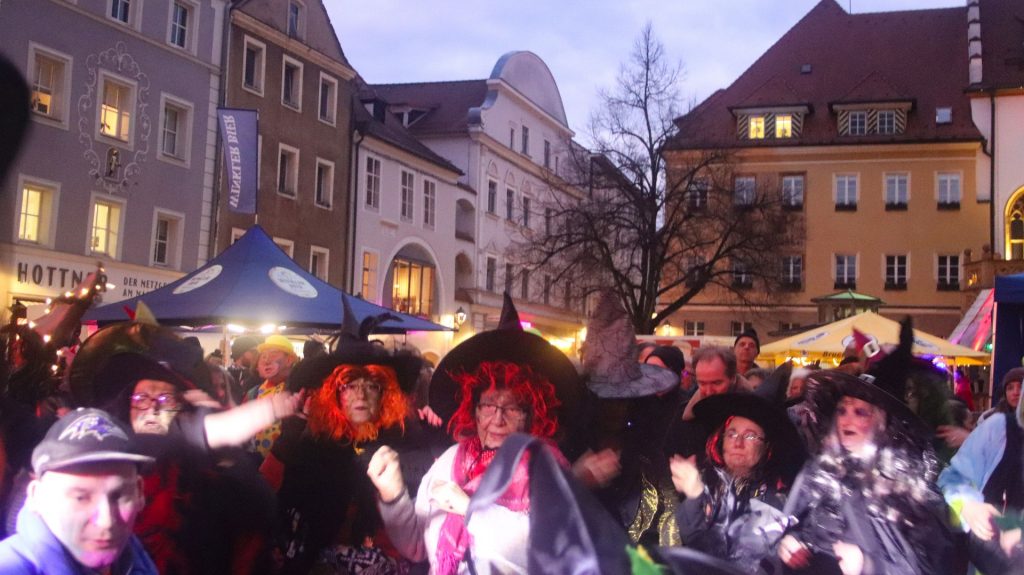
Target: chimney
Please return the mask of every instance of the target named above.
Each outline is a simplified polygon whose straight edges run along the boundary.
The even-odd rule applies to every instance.
[[[967,0],[968,40],[969,70],[969,85],[981,84],[983,77],[980,8],[980,0]]]

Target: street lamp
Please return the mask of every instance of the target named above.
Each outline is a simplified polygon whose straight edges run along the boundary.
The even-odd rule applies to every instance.
[[[454,323],[455,331],[459,331],[461,327],[465,322],[468,316],[462,306],[459,306],[456,311],[454,315]]]

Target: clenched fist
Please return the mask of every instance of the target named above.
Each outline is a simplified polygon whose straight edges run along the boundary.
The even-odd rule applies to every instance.
[[[379,492],[381,500],[385,503],[390,503],[399,497],[405,488],[404,480],[401,474],[399,454],[387,446],[382,446],[373,455],[368,465],[367,474]]]

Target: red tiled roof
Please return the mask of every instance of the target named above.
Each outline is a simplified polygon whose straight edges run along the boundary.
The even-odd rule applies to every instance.
[[[980,87],[993,88],[1024,88],[1024,3],[1020,0],[981,0],[979,5],[981,24],[982,62],[982,82]]]
[[[428,110],[427,114],[409,127],[409,131],[419,136],[434,134],[467,133],[469,124],[469,110],[483,105],[487,92],[486,80],[466,80],[437,82],[397,84],[375,84],[370,87],[393,106],[407,105],[414,108]]]
[[[968,78],[966,7],[879,13],[849,14],[834,0],[822,0],[728,87],[715,93],[689,113],[675,121],[680,132],[669,145],[669,149],[842,144],[935,141],[980,140],[980,134],[972,123],[969,100],[964,91]],[[897,135],[838,136],[836,116],[829,104],[855,102],[912,101],[915,107],[908,115],[905,133]],[[804,118],[802,136],[791,141],[766,140],[757,142],[737,139],[734,108],[808,105],[812,111]],[[952,124],[935,125],[936,107],[952,107]],[[803,66],[810,65],[810,73],[802,73]]]

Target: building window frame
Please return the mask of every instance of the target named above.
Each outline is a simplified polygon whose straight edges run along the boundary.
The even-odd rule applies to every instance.
[[[748,139],[753,140],[763,140],[766,136],[765,132],[766,126],[766,116],[763,114],[755,114],[748,117],[747,124],[747,131]]]
[[[86,241],[85,255],[106,257],[115,260],[120,260],[123,247],[124,231],[124,219],[126,211],[126,201],[107,194],[95,192],[91,195]],[[97,216],[105,216],[105,221],[101,222],[97,220]],[[106,214],[101,214],[100,206],[106,207]],[[97,241],[99,234],[105,236],[102,242]],[[106,246],[102,249],[97,249],[100,242]]]
[[[497,257],[491,255],[487,255],[485,261],[485,270],[484,287],[485,291],[495,294],[497,265]]]
[[[958,171],[940,171],[935,173],[935,194],[938,210],[959,210],[963,195],[963,181],[962,172]]]
[[[733,206],[740,209],[748,209],[752,207],[756,200],[756,177],[751,175],[741,175],[735,177],[733,183]]]
[[[423,224],[425,228],[434,229],[436,224],[437,183],[431,179],[423,178],[422,182],[424,211]]]
[[[847,173],[833,174],[833,194],[836,211],[856,211],[859,198],[859,174]]]
[[[330,250],[324,247],[310,244],[309,264],[307,268],[310,274],[326,283],[329,281],[329,268]]]
[[[775,114],[774,122],[775,126],[774,131],[774,137],[777,139],[788,139],[792,138],[794,134],[793,129],[793,114],[783,113]]]
[[[897,111],[893,109],[886,109],[876,111],[876,133],[883,135],[893,135],[897,133],[897,122],[896,124]]]
[[[868,114],[866,110],[854,110],[849,112],[847,126],[847,134],[853,136],[862,136],[868,134]]]
[[[909,203],[910,191],[910,176],[909,172],[888,172],[883,175],[883,179],[885,208],[888,211],[903,211],[907,209]]]
[[[486,213],[492,215],[497,215],[496,208],[497,210],[497,197],[499,182],[489,177],[487,185],[487,198]]]
[[[314,186],[314,203],[317,207],[328,210],[332,209],[335,177],[335,162],[322,158],[316,157],[316,168]]]
[[[332,126],[336,126],[337,118],[337,106],[338,88],[339,84],[337,79],[321,71],[320,75],[318,101],[318,117],[319,121]]]
[[[781,256],[781,283],[784,288],[791,291],[797,291],[802,289],[803,281],[803,271],[804,266],[803,257],[800,253]]]
[[[281,142],[278,146],[278,158],[276,176],[276,191],[278,195],[292,199],[298,199],[299,193],[300,149],[288,145]]]
[[[61,189],[61,183],[55,181],[34,177],[21,175],[18,180],[16,207],[16,220],[13,232],[14,242],[45,247],[53,247],[56,233],[57,213]],[[38,193],[37,214],[26,213],[26,190],[29,188]],[[30,222],[25,217],[35,218],[34,233],[35,239],[28,238],[26,232]]]
[[[305,3],[298,0],[289,0],[286,18],[286,32],[289,37],[301,40],[305,38],[306,16],[306,8]]]
[[[833,271],[834,285],[835,289],[856,289],[856,285],[858,276],[859,259],[857,254],[837,254],[833,255]]]
[[[120,25],[124,25],[134,29],[138,29],[138,13],[142,10],[141,0],[108,0],[106,14],[107,19]]]
[[[899,291],[906,290],[909,279],[909,275],[910,267],[908,254],[887,254],[883,256],[883,267],[884,289],[890,291]]]
[[[100,72],[96,119],[95,138],[100,141],[133,149],[136,117],[137,113],[136,96],[138,87],[135,81],[112,73],[102,68]],[[108,84],[113,85],[124,91],[118,93],[116,106],[112,106],[108,103],[107,92]],[[114,134],[108,133],[104,119],[115,122]]]
[[[527,228],[529,228],[531,223],[531,219],[532,199],[529,197],[524,195],[521,201],[522,203],[522,225]]]
[[[687,337],[701,337],[705,335],[705,322],[701,320],[683,320],[683,335]]]
[[[69,128],[70,95],[73,60],[70,56],[34,42],[29,42],[28,66],[31,102],[32,118],[47,124],[67,129]],[[44,82],[40,59],[47,60],[60,69],[49,70],[51,78]]]
[[[959,291],[962,274],[960,267],[961,263],[959,254],[937,254],[936,259],[936,278],[938,291]]]
[[[366,155],[365,167],[364,190],[364,207],[373,211],[378,211],[380,206],[381,183],[382,173],[382,160],[371,155]]]
[[[304,65],[302,62],[286,54],[282,54],[281,83],[281,105],[288,109],[301,113],[302,111],[303,89]]]
[[[380,304],[380,300],[377,296],[378,288],[380,253],[375,249],[363,247],[362,252],[362,265],[360,283],[360,292],[365,300]]]
[[[400,178],[400,191],[401,195],[400,200],[400,219],[404,222],[410,223],[414,221],[414,217],[415,203],[414,199],[415,195],[415,177],[414,173],[402,168]]]
[[[521,128],[521,147],[520,152],[530,158],[529,147],[529,129],[525,124]]]
[[[549,140],[545,139],[543,142],[543,164],[544,168],[549,169],[551,168],[550,159],[551,161],[551,144]]]
[[[150,266],[159,267],[177,270],[181,268],[182,241],[184,229],[185,213],[159,208],[154,209],[150,256]],[[166,229],[161,230],[161,221],[167,224]],[[161,245],[163,253],[161,258]]]
[[[781,178],[782,202],[782,207],[787,210],[794,211],[803,210],[806,184],[806,174],[800,174],[782,174]]]
[[[262,97],[264,96],[266,64],[266,54],[267,56],[266,44],[252,37],[245,35],[243,45],[242,80],[242,88],[247,91]],[[249,57],[250,49],[254,55],[251,62]],[[247,81],[250,77],[253,79],[251,84]]]
[[[198,20],[200,12],[198,4],[192,0],[173,0],[169,3],[168,18],[168,27],[167,44],[175,48],[183,50],[192,54],[196,54],[196,41],[198,26]],[[179,7],[185,11],[184,22],[181,21]]]
[[[192,142],[192,121],[194,117],[194,107],[192,103],[165,93],[161,93],[160,108],[160,122],[159,159],[186,167],[190,166]],[[168,124],[168,109],[175,111],[177,116],[173,130],[174,144],[175,149],[169,152],[167,140],[172,129]]]
[[[514,221],[515,215],[515,205],[516,189],[511,186],[506,186],[506,220],[511,222]]]

